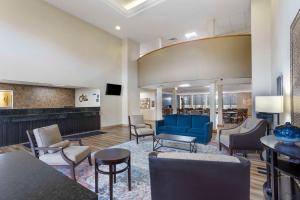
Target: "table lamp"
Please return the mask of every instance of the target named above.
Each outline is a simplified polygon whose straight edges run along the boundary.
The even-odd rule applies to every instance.
[[[280,123],[280,118],[279,120],[280,115],[283,111],[283,96],[256,96],[255,99],[255,111],[258,113],[263,113],[276,114],[277,116],[277,125],[281,124]]]

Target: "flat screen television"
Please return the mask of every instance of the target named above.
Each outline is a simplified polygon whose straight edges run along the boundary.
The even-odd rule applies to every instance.
[[[121,85],[113,84],[109,84],[109,82],[106,86],[106,93],[104,94],[109,95],[114,95],[119,96],[121,95],[121,91],[122,87]]]

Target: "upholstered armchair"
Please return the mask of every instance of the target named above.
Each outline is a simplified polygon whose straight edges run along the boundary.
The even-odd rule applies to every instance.
[[[202,154],[198,153],[194,154],[189,153],[161,152],[154,152],[149,155],[150,180],[151,186],[151,192],[152,200],[180,200],[184,199],[189,200],[250,200],[250,163],[247,159],[225,155],[211,154]]]
[[[150,136],[154,136],[154,130],[152,129],[152,125],[150,124],[145,123],[143,116],[144,115],[132,115],[128,117],[129,125],[129,133],[130,141],[132,135],[136,137],[136,143],[138,144],[139,141],[138,141],[140,137]]]
[[[260,142],[260,138],[264,136],[265,136],[267,129],[267,123],[265,120],[252,118],[247,118],[242,124],[234,128],[230,129],[222,129],[220,130],[218,136],[217,134],[217,138],[219,141],[219,147],[220,151],[223,147],[229,150],[231,156],[235,151],[241,151],[246,155],[248,155],[244,152],[251,151],[257,151],[261,153],[263,150],[263,148]]]
[[[64,166],[69,166],[71,170],[72,179],[76,180],[75,171],[75,167],[79,165],[83,161],[88,157],[89,164],[92,165],[91,160],[91,149],[87,146],[82,146],[82,143],[80,139],[73,139],[63,140],[57,124],[49,126],[35,129],[32,131],[27,130],[27,134],[31,147],[32,154],[39,159],[47,164],[51,165]],[[72,141],[77,141],[79,144],[79,146],[70,145]]]

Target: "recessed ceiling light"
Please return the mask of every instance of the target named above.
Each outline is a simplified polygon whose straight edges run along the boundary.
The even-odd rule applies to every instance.
[[[190,87],[192,85],[188,84],[183,84],[179,85],[179,87]]]
[[[118,26],[115,26],[116,31],[117,30],[121,30],[121,27],[117,25]]]
[[[125,9],[128,10],[129,10],[140,5],[141,4],[147,1],[148,0],[134,0],[124,6]]]
[[[191,33],[186,33],[185,36],[187,39],[190,39],[197,36],[197,33],[195,32],[189,32]]]

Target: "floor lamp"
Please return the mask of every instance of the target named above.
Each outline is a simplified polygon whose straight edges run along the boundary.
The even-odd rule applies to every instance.
[[[269,127],[274,127],[280,124],[280,115],[283,111],[283,96],[256,96],[255,99],[255,109],[256,113],[268,114],[272,114],[273,116],[273,120],[272,121],[268,123],[267,131],[267,135],[271,134],[271,130],[273,130]],[[269,165],[267,165],[267,169],[262,168],[258,168],[259,172],[265,174],[267,174],[267,183],[266,181],[267,187],[267,193],[271,194],[272,193],[271,186],[271,180],[270,169]],[[270,156],[271,156],[269,151],[266,151],[266,158],[265,158],[269,163],[270,161]],[[277,115],[277,123],[274,122],[274,115]]]

